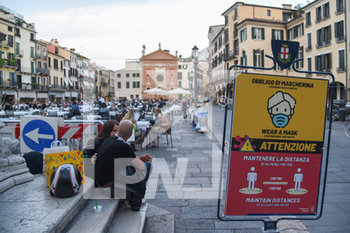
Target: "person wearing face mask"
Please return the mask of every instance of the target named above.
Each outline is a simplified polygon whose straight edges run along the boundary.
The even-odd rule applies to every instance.
[[[113,120],[108,120],[110,121],[105,122],[101,130],[97,136],[95,137],[93,142],[89,141],[90,142],[86,144],[92,146],[89,148],[85,148],[83,151],[83,157],[86,158],[91,158],[94,165],[97,159],[97,153],[104,140],[110,137],[114,137],[117,133],[119,124],[117,121]]]
[[[296,104],[296,101],[290,94],[279,91],[272,96],[268,99],[268,111],[270,115],[273,125],[278,128],[283,128],[287,126],[291,118],[294,113],[294,109]]]

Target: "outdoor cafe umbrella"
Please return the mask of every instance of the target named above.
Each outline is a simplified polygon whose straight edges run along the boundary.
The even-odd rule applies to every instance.
[[[143,92],[148,94],[157,96],[158,95],[168,95],[168,92],[163,90],[159,88],[154,88],[150,89]]]
[[[167,93],[171,94],[175,94],[190,95],[191,93],[192,92],[182,89],[182,88],[179,88],[172,90]]]

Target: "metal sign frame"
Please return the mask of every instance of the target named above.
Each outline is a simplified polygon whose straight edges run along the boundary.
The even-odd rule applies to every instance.
[[[325,120],[324,136],[323,143],[324,141],[321,160],[320,174],[319,181],[323,178],[321,200],[318,199],[320,195],[318,192],[317,198],[317,203],[320,201],[320,206],[316,212],[314,217],[307,216],[301,217],[305,215],[293,215],[294,217],[287,217],[286,214],[278,214],[274,215],[268,214],[260,216],[253,218],[248,215],[247,217],[239,215],[240,219],[222,215],[220,214],[221,206],[221,198],[223,193],[222,189],[224,160],[225,150],[226,142],[225,144],[226,132],[227,120],[228,108],[227,104],[225,105],[224,124],[222,143],[222,151],[220,179],[219,194],[217,210],[217,216],[219,220],[224,221],[262,221],[264,224],[264,231],[276,231],[277,227],[277,222],[281,220],[316,220],[321,218],[323,213],[323,205],[324,201],[327,177],[329,154],[331,134],[332,125],[331,114],[332,116],[334,94],[335,84],[335,79],[334,75],[330,72],[306,71],[300,71],[295,68],[295,63],[304,60],[301,58],[296,60],[292,63],[292,67],[295,72],[299,73],[308,74],[312,74],[325,75],[330,76],[332,82],[330,86],[328,84],[327,97],[329,96],[329,89],[331,89],[329,102],[329,110],[327,114],[327,110],[325,115],[329,114],[329,119],[327,142],[325,141],[325,137],[327,129]],[[226,92],[226,101],[228,98],[230,81],[231,81],[230,75],[230,71],[235,68],[248,69],[269,70],[273,70],[276,66],[276,62],[274,58],[268,55],[264,56],[273,60],[273,66],[269,68],[250,66],[238,65],[234,65],[229,67],[227,75]],[[277,216],[276,220],[267,219],[265,218],[271,216]],[[233,82],[234,87],[235,85],[236,79],[234,77]],[[321,182],[318,186],[320,191]],[[306,78],[304,77],[294,77],[297,78]],[[264,216],[265,219],[260,217]],[[233,114],[233,108],[232,110],[232,116]],[[324,173],[322,178],[322,172]],[[326,145],[326,150],[324,149]],[[283,217],[278,217],[279,215]],[[234,101],[231,102],[234,104]],[[232,135],[232,129],[231,132]]]

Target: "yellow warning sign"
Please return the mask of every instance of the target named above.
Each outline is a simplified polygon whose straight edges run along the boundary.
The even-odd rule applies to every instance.
[[[247,138],[240,150],[242,152],[255,152],[255,150],[254,150],[250,141],[249,138]]]
[[[237,135],[247,135],[251,138],[308,141],[323,141],[327,98],[328,80],[324,79],[287,77],[281,76],[264,75],[244,73],[237,76],[235,83],[233,138]]]

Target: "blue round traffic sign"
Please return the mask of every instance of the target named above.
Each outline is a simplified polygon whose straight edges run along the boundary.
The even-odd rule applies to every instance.
[[[53,141],[55,141],[55,132],[51,125],[46,122],[42,120],[32,120],[25,125],[22,132],[22,137],[25,144],[28,147],[33,151],[42,152],[44,148],[50,148]]]

